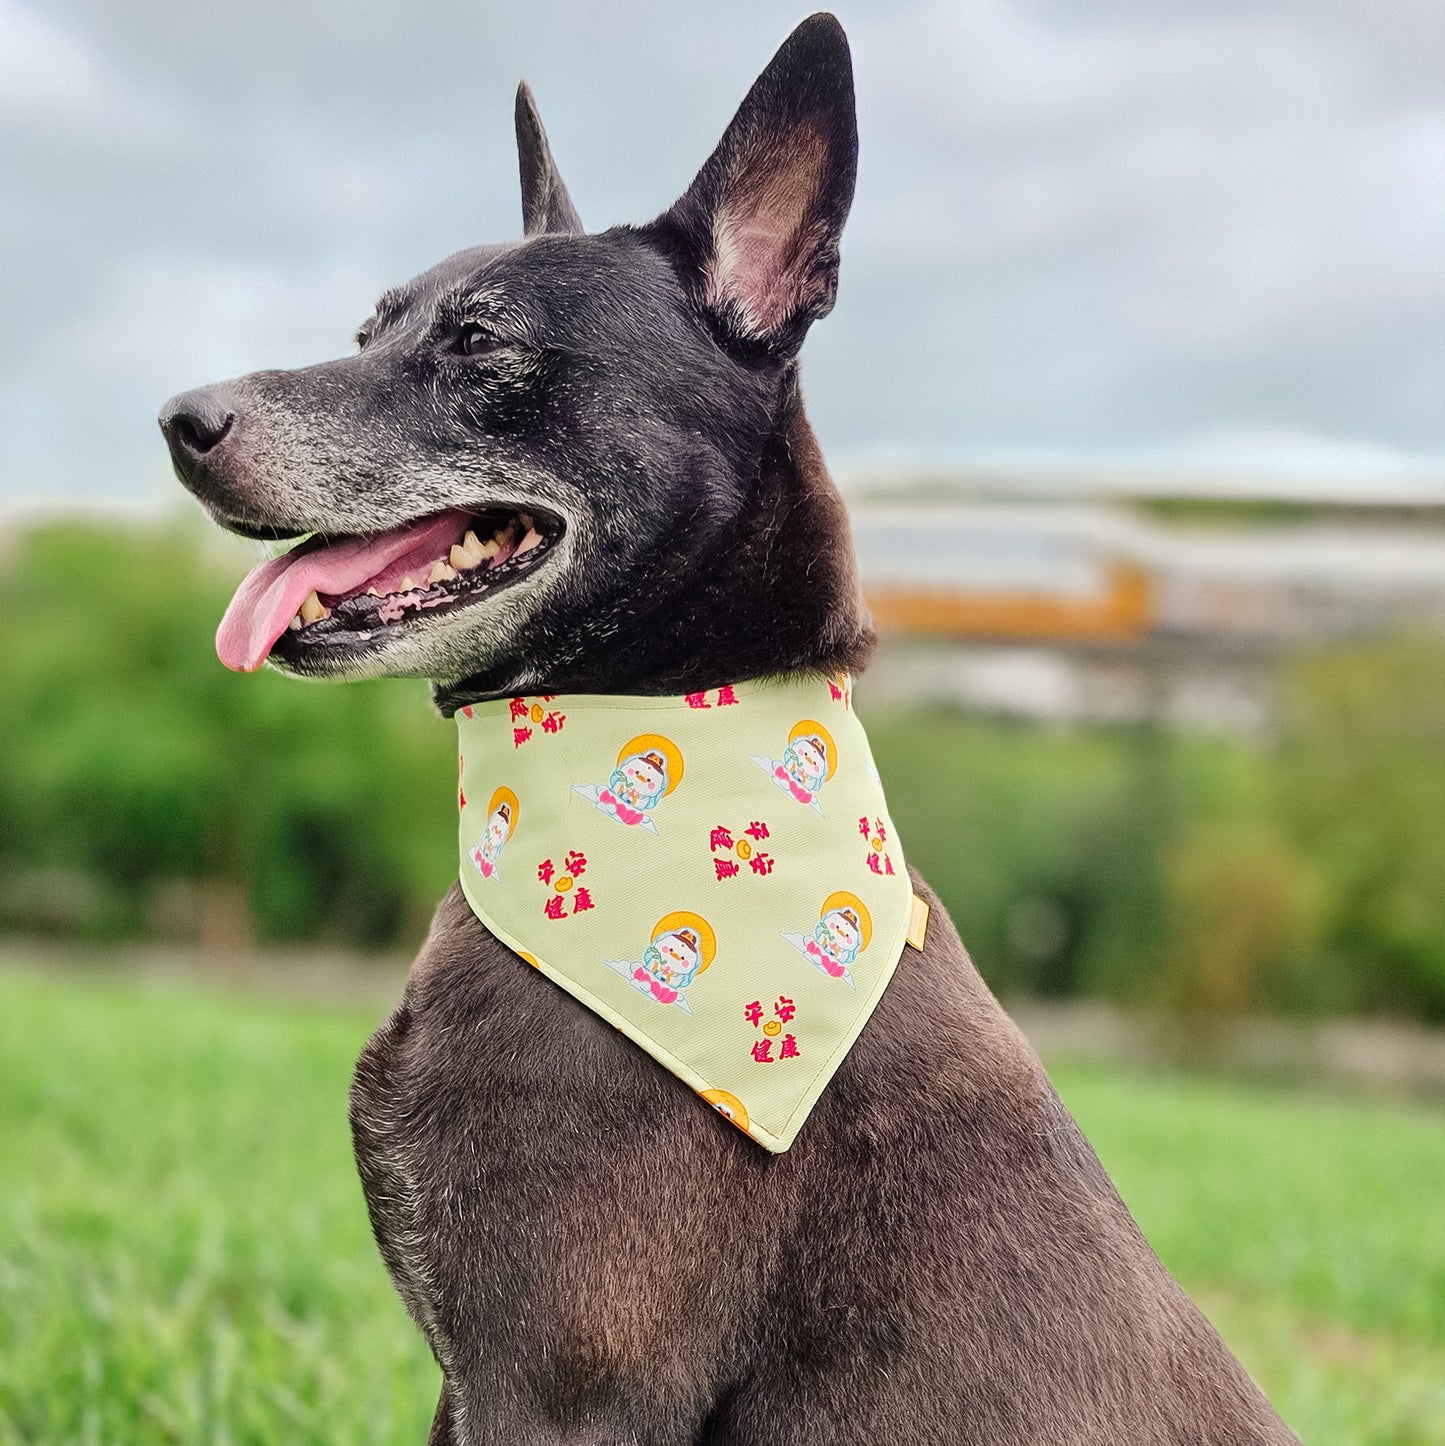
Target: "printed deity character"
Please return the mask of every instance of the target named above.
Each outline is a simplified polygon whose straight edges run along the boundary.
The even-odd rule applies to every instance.
[[[692,983],[702,965],[702,952],[697,934],[691,929],[684,928],[664,933],[648,945],[642,962],[634,971],[634,979],[645,984],[660,1002],[673,1004],[679,997],[680,991]]]
[[[650,815],[664,799],[676,789],[683,773],[683,757],[676,744],[661,735],[647,734],[630,740],[620,751],[607,783],[574,785],[574,791],[592,802],[602,813],[629,828],[639,828],[656,836],[658,828]]]
[[[500,879],[499,865],[503,850],[515,829],[518,812],[517,800],[510,790],[499,789],[493,796],[486,824],[479,842],[469,851],[469,857],[483,879]]]
[[[818,736],[802,736],[790,742],[781,761],[781,766],[794,783],[809,793],[816,793],[826,779],[828,770],[828,757],[826,744]]]
[[[872,920],[866,905],[853,893],[839,892],[829,896],[824,902],[811,935],[785,932],[780,936],[794,947],[811,966],[833,979],[840,980],[850,988],[857,988],[850,968],[871,942]]]
[[[797,801],[811,807],[821,816],[824,812],[818,796],[837,768],[837,752],[831,734],[815,720],[802,720],[791,730],[781,759],[751,754],[752,761],[770,775],[775,785],[789,794]]]
[[[665,759],[659,752],[650,751],[644,754],[635,754],[621,761],[612,774],[609,784],[612,794],[624,805],[634,810],[652,810],[667,791],[667,772]]]
[[[816,947],[818,961],[823,969],[833,977],[840,978],[848,971],[848,967],[856,958],[862,945],[862,931],[858,914],[850,907],[833,909],[821,918],[815,928],[812,942]]]
[[[660,1005],[676,1005],[684,1013],[693,1014],[693,1009],[684,992],[710,965],[716,952],[717,942],[715,931],[703,917],[694,913],[680,911],[663,916],[654,928],[640,960],[604,960],[606,967],[622,977],[635,989]]]

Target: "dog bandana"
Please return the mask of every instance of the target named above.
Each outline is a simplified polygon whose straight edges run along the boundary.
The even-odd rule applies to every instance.
[[[477,917],[515,952],[636,1042],[757,1142],[778,1153],[787,1149],[873,1010],[898,963],[915,903],[863,727],[852,709],[850,679],[795,676],[677,697],[540,696],[490,702],[459,710],[462,890]]]

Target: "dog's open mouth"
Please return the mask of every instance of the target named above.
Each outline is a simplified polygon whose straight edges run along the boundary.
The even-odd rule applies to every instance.
[[[223,664],[236,671],[255,672],[278,643],[287,653],[296,645],[366,641],[385,630],[481,598],[525,576],[536,566],[562,531],[561,520],[543,513],[492,508],[477,512],[451,511],[382,533],[338,538],[312,536],[283,556],[257,566],[241,584],[217,631],[217,652]]]

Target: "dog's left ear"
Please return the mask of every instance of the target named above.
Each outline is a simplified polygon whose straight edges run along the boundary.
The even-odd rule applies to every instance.
[[[685,284],[721,339],[786,355],[796,352],[811,322],[832,310],[836,294],[840,236],[853,196],[857,157],[857,136],[851,59],[845,33],[834,15],[820,12],[800,23],[752,87],[716,149],[681,199],[648,228],[677,258]]]
[[[530,87],[523,80],[519,85],[516,98],[515,119],[521,182],[524,235],[529,237],[549,232],[582,233],[584,227],[557,169]]]

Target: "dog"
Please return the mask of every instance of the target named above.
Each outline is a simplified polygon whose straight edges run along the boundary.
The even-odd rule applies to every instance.
[[[356,1159],[383,1261],[444,1374],[432,1446],[639,1446],[966,1442],[1005,1446],[1290,1442],[1296,1440],[1151,1250],[1025,1041],[982,982],[936,896],[913,878],[933,917],[923,952],[909,952],[790,1153],[770,1155],[729,1126],[612,1027],[527,967],[476,918],[455,884],[440,906],[399,1005],[364,1048],[350,1097]],[[858,154],[851,63],[842,27],[825,13],[802,22],[772,59],[684,196],[650,223],[585,234],[525,83],[516,96],[524,240],[463,251],[382,297],[350,357],[299,370],[262,372],[173,398],[159,419],[181,480],[221,526],[254,539],[311,538],[239,593],[218,638],[226,662],[311,677],[426,677],[441,713],[521,693],[671,695],[777,675],[861,670],[873,645],[843,506],[804,413],[797,358],[808,327],[832,309]],[[353,585],[374,561],[376,587]]]

